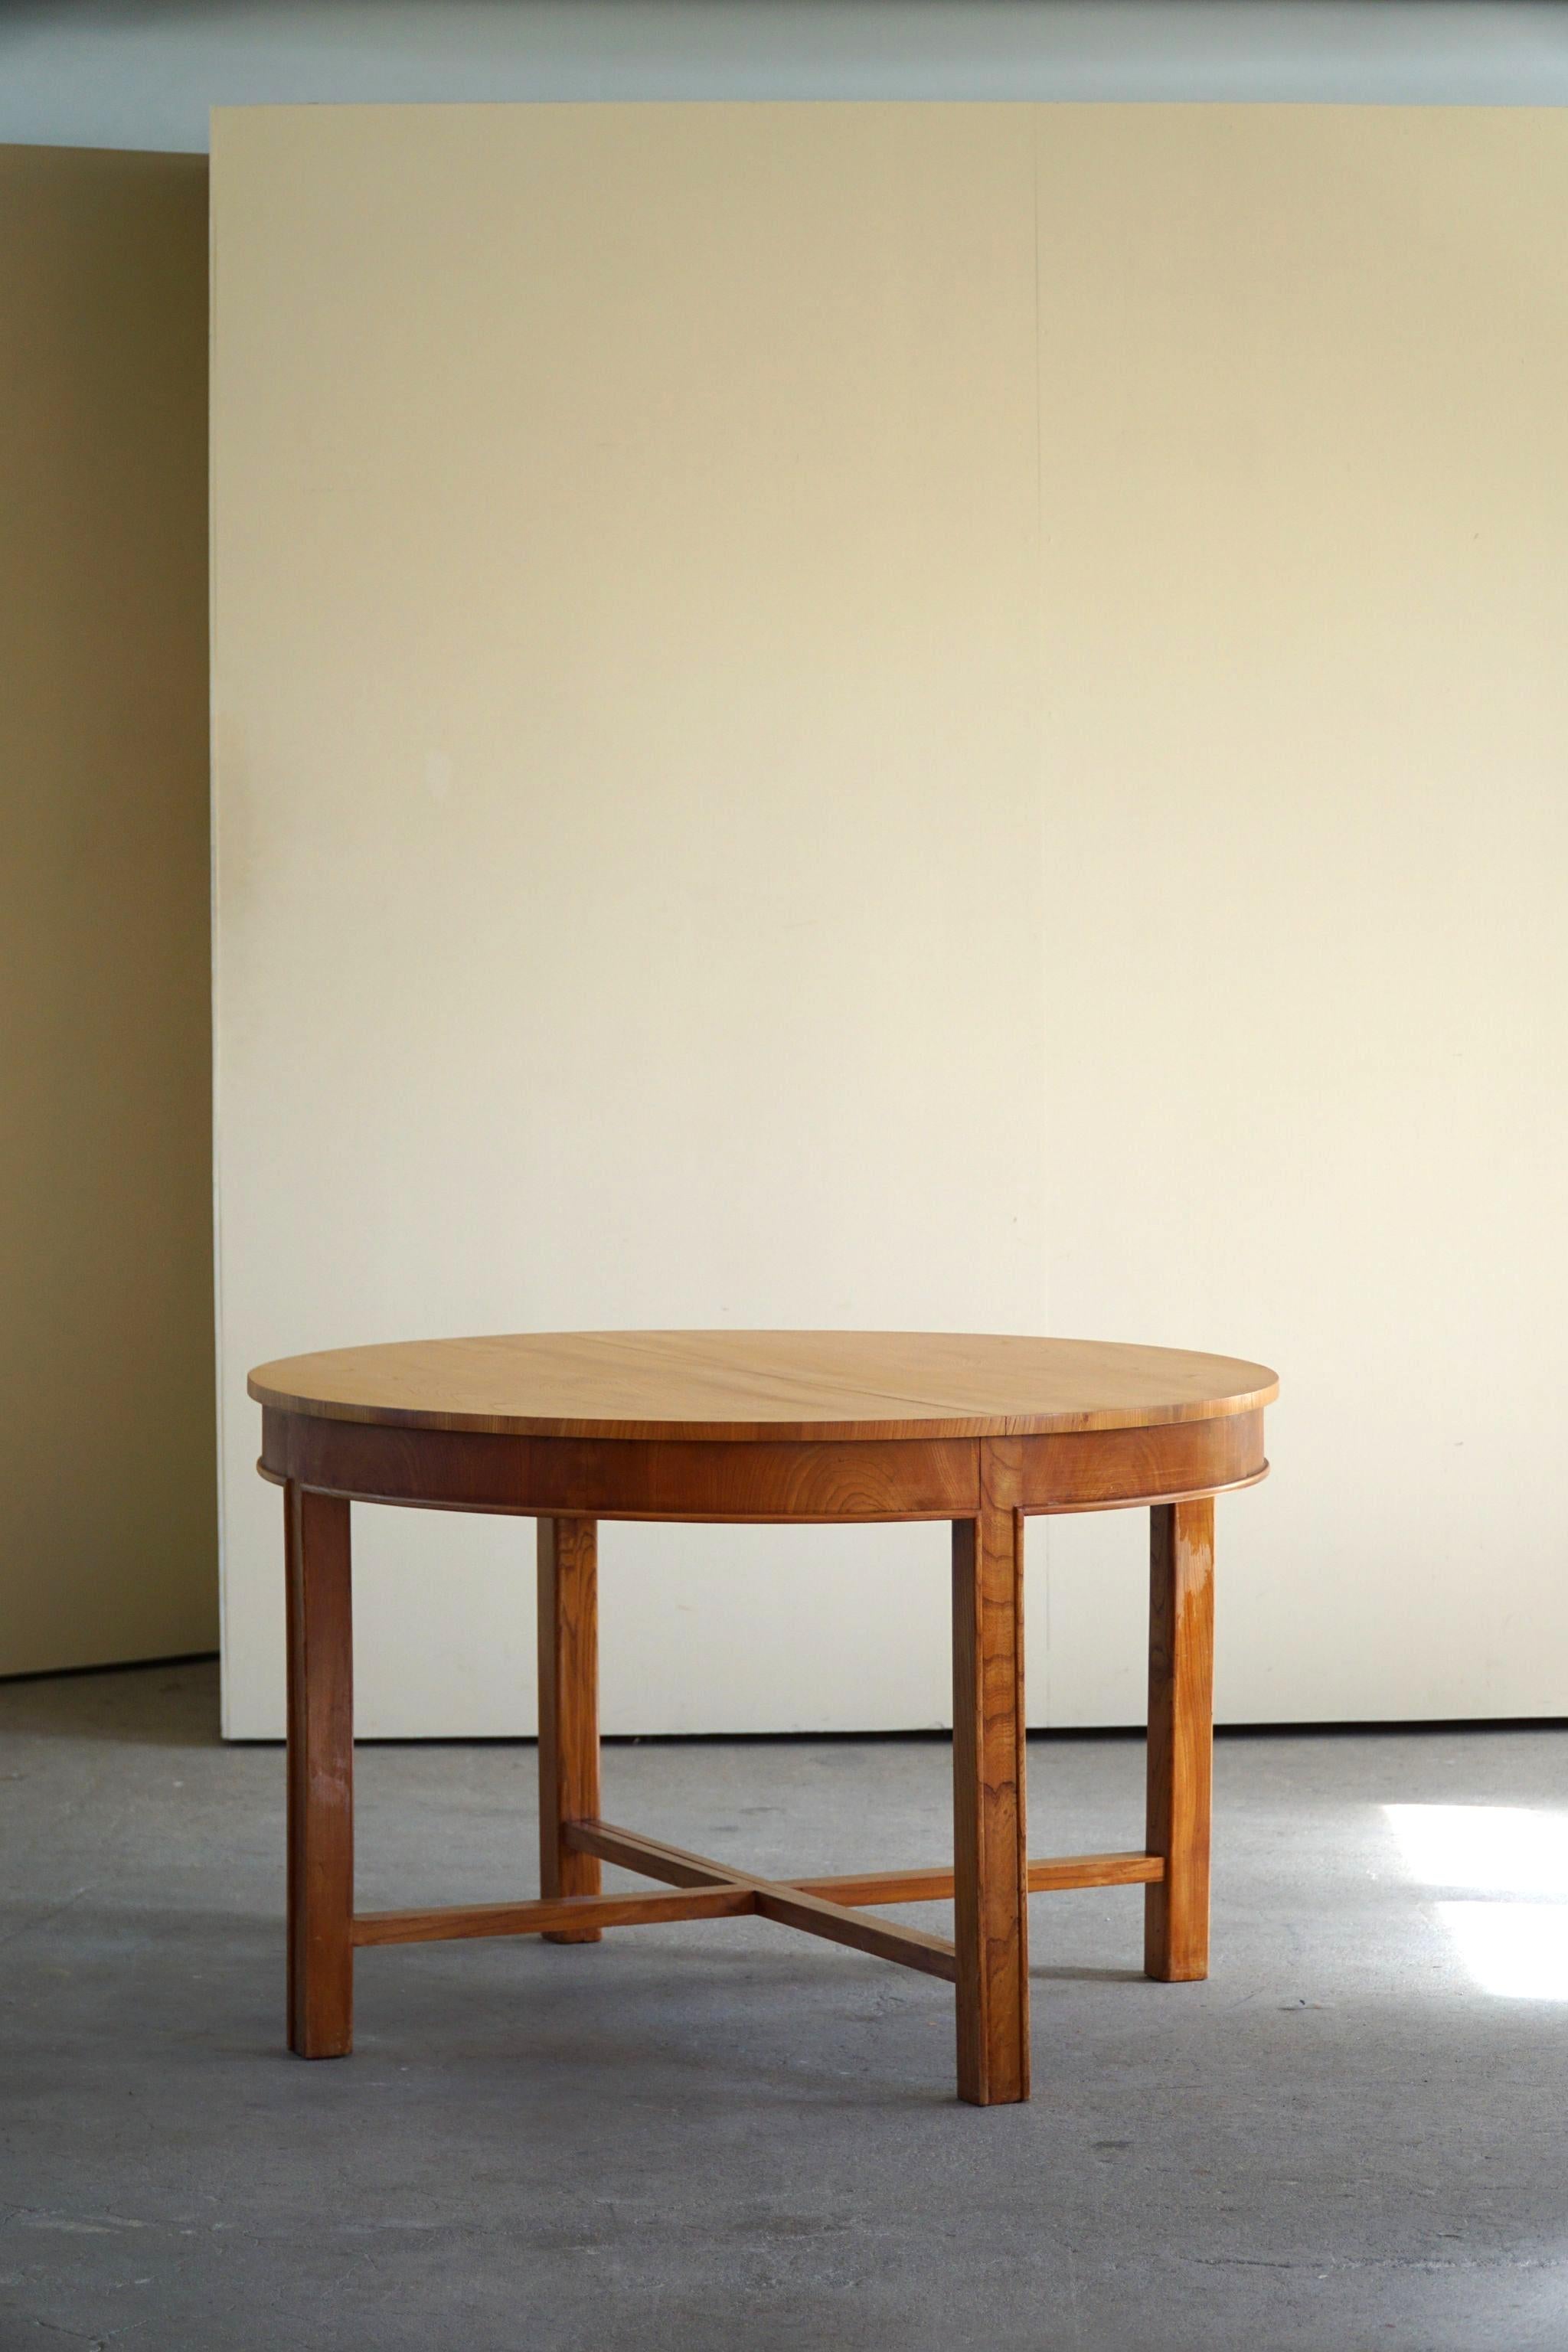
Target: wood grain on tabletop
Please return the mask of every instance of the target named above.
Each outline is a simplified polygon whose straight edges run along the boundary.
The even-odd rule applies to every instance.
[[[1013,1335],[771,1330],[524,1334],[405,1342],[338,1349],[268,1363],[250,1374],[248,1394],[261,1404],[323,1419],[521,1435],[623,1438],[888,1438],[976,1437],[1153,1426],[1243,1413],[1272,1401],[1279,1383],[1268,1369],[1242,1360],[1172,1349]]]

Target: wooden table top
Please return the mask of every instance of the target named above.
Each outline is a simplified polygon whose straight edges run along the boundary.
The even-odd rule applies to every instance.
[[[251,1372],[247,1392],[261,1405],[317,1419],[537,1437],[696,1440],[869,1440],[981,1437],[1144,1427],[1218,1418],[1256,1410],[1277,1396],[1277,1376],[1262,1365],[1219,1356],[1151,1347],[1023,1336],[773,1330],[525,1334],[395,1343],[321,1352],[272,1362]]]

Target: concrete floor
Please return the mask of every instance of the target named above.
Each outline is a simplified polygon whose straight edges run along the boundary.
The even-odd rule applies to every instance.
[[[1035,1898],[1035,2100],[983,2113],[952,2102],[951,1998],[942,1985],[752,1920],[625,1931],[575,1949],[530,1940],[375,1950],[360,1958],[355,2058],[308,2066],[282,2052],[282,1757],[217,1743],[215,1671],[201,1665],[0,1686],[0,1801],[5,1810],[0,2347],[131,2346],[163,2352],[1365,2352],[1568,2347],[1568,2001],[1504,1996],[1476,1982],[1436,1899],[1466,1895],[1473,1853],[1452,1887],[1412,1878],[1384,1805],[1563,1806],[1568,1732],[1234,1738],[1219,1743],[1215,1975],[1205,1986],[1158,1988],[1137,1976],[1141,1896],[1132,1889]],[[936,1741],[621,1745],[606,1751],[607,1810],[677,1842],[785,1871],[929,1860],[948,1850],[947,1755]],[[446,1746],[360,1750],[361,1902],[366,1906],[499,1896],[531,1885],[532,1748]],[[1032,1743],[1034,1851],[1138,1844],[1141,1744],[1113,1738]],[[1507,1822],[1487,1838],[1495,1901],[1509,1890]]]

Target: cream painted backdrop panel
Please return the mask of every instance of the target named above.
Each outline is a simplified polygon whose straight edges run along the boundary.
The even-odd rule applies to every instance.
[[[1050,1310],[1057,1328],[1255,1349],[1283,1369],[1271,1483],[1222,1507],[1217,1706],[1234,1720],[1560,1714],[1568,1708],[1568,1551],[1560,1487],[1568,1103],[1568,120],[1561,112],[1206,107],[1040,110],[1042,391],[1049,723],[1045,797]],[[1109,1520],[1055,1524],[1048,1536],[1048,1712],[1058,1722],[1134,1720],[1142,1704],[1138,1530]]]
[[[1568,505],[1568,124],[1552,113],[1143,107],[289,111],[220,118],[216,156],[220,1165],[230,1729],[280,1722],[278,1506],[255,1482],[245,1365],[277,1349],[444,1328],[686,1320],[1033,1326],[1262,1352],[1285,1370],[1272,1486],[1224,1507],[1219,1706],[1234,1720],[1561,1711],[1568,1679],[1554,1462],[1568,977],[1563,922]],[[931,1723],[947,1708],[942,1538],[933,1529],[798,1537],[621,1529],[606,1538],[608,1719],[620,1729]],[[361,1512],[363,1720],[369,1730],[514,1730],[531,1722],[527,1530]],[[1032,1529],[1033,1718],[1128,1722],[1141,1715],[1142,1524],[1131,1516]]]
[[[720,106],[265,110],[215,118],[215,561],[218,1098],[227,1730],[276,1735],[283,1708],[279,1500],[258,1480],[246,1368],[279,1352],[438,1331],[683,1323],[1038,1328],[1043,1322],[1037,495],[1032,124],[1026,110]],[[605,1720],[616,1731],[939,1723],[949,1709],[943,1529],[797,1532],[623,1528],[605,1534]],[[359,1727],[366,1734],[510,1733],[533,1727],[531,1524],[357,1510]]]

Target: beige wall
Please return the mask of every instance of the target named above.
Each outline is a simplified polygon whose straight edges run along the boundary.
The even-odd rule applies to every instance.
[[[276,1732],[281,1711],[280,1538],[243,1374],[268,1354],[415,1332],[684,1320],[1058,1328],[1262,1354],[1285,1372],[1273,1485],[1226,1507],[1220,1706],[1232,1719],[1556,1711],[1565,1678],[1562,1547],[1544,1480],[1565,1260],[1557,1212],[1567,969],[1552,896],[1561,862],[1567,416],[1562,377],[1568,123],[1530,112],[902,107],[270,110],[218,116],[215,142],[219,1142],[228,1727]],[[619,1529],[606,1538],[606,1719],[644,1730],[939,1722],[948,1682],[940,1534]],[[532,1722],[526,1529],[363,1511],[362,1722],[372,1732],[507,1731]],[[1139,1537],[1134,1518],[1032,1531],[1032,1717],[1124,1721],[1139,1714]]]
[[[228,1726],[276,1732],[282,1699],[280,1505],[258,1480],[246,1366],[285,1350],[409,1332],[666,1323],[1036,1323],[1044,1311],[1038,1118],[1037,551],[1033,292],[1028,119],[965,109],[274,110],[215,117],[215,434],[218,1071]],[[605,1538],[605,1718],[616,1730],[940,1717],[947,1704],[941,1535],[620,1528]],[[374,1731],[511,1730],[532,1725],[531,1528],[371,1510],[356,1514],[361,1722]]]
[[[1568,1712],[1568,1544],[1557,1487],[1560,1339],[1568,1306],[1568,114],[1525,110],[1062,109],[1043,115],[1040,156],[1047,678],[1044,942],[1049,1000],[1051,1320],[1175,1342],[1190,1332],[1244,1341],[1283,1370],[1273,1480],[1226,1507],[1218,1703],[1234,1719],[1355,1718]],[[1110,1521],[1053,1528],[1047,1705],[1067,1720],[1125,1719],[1142,1697],[1135,1644],[1107,1637],[1142,1579],[1131,1528]]]
[[[201,1651],[216,1633],[210,1244],[205,480],[206,167],[199,158],[0,148],[0,1163],[5,1543],[0,1568],[0,1673],[16,1673]]]

